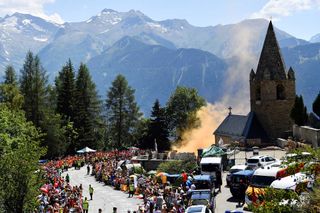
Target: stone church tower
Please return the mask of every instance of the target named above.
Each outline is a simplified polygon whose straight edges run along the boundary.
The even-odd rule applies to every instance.
[[[272,22],[270,21],[265,39],[256,72],[251,69],[250,78],[250,95],[251,111],[255,113],[258,119],[271,141],[279,137],[283,137],[285,131],[291,130],[293,122],[290,117],[290,112],[294,103],[296,94],[295,89],[295,75],[293,69],[290,67],[287,73],[283,61],[273,27]]]

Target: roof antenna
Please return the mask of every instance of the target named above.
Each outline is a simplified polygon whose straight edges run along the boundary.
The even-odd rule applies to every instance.
[[[229,111],[229,115],[233,114],[232,113],[232,107],[230,105],[228,109]]]

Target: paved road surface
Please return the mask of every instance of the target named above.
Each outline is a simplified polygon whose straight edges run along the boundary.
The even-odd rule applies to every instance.
[[[117,207],[119,213],[127,213],[127,210],[131,210],[131,212],[138,209],[138,205],[142,203],[141,199],[135,198],[137,197],[131,198],[127,198],[129,195],[121,191],[114,190],[112,187],[106,186],[102,183],[97,182],[93,176],[86,174],[87,170],[86,169],[86,165],[79,170],[69,169],[68,172],[63,173],[63,177],[68,173],[70,177],[70,181],[71,185],[78,185],[82,184],[83,188],[83,197],[88,197],[89,200],[90,196],[88,190],[90,184],[94,189],[93,200],[89,202],[89,213],[97,213],[99,208],[103,209],[103,213],[108,213],[112,212],[112,207]]]

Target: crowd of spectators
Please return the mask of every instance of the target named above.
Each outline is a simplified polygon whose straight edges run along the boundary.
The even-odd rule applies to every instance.
[[[39,205],[35,212],[42,213],[60,213],[79,212],[79,213],[83,211],[82,206],[82,185],[76,186],[72,186],[70,183],[70,177],[67,175],[62,177],[62,172],[66,170],[72,166],[78,167],[82,165],[84,161],[83,157],[76,156],[70,157],[70,156],[61,160],[55,161],[51,161],[43,165],[44,176],[46,183],[40,188],[41,194],[37,198]]]
[[[39,208],[34,212],[45,213],[52,213],[83,212],[83,208],[82,185],[78,186],[73,186],[69,183],[71,178],[68,175],[62,176],[63,171],[67,171],[71,167],[79,168],[86,164],[88,165],[88,169],[98,182],[103,182],[116,190],[121,190],[126,193],[137,199],[141,199],[141,204],[138,209],[130,210],[132,212],[153,212],[157,213],[168,212],[180,213],[184,212],[190,198],[191,192],[196,187],[191,183],[192,178],[185,173],[179,175],[174,179],[169,181],[166,176],[159,174],[147,174],[139,170],[141,174],[137,174],[135,170],[126,168],[126,165],[130,164],[130,159],[135,155],[140,154],[144,154],[143,151],[137,151],[128,150],[124,151],[100,152],[88,154],[80,156],[70,156],[57,161],[51,161],[42,166],[45,172],[46,184],[40,188],[42,194],[38,196]],[[176,183],[169,182],[176,181]]]
[[[137,174],[134,168],[129,169],[124,165],[133,164],[129,161],[135,153],[128,151],[124,151],[116,153],[113,152],[92,156],[89,161],[93,168],[92,173],[95,177],[97,181],[103,182],[107,185],[114,187],[114,189],[130,193],[130,188],[134,188],[135,197],[142,200],[141,204],[139,208],[139,212],[154,212],[158,213],[163,212],[169,212],[182,213],[186,207],[190,198],[192,189],[196,189],[195,188],[191,181],[193,179],[184,172],[176,176],[176,178],[170,179],[176,183],[170,183],[166,176],[159,173],[158,175],[154,174]]]

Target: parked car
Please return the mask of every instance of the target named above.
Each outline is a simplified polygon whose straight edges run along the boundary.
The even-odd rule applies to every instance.
[[[191,206],[187,208],[186,213],[211,213],[213,212],[204,205],[193,205],[195,206]]]
[[[268,165],[276,162],[280,160],[278,160],[270,156],[254,156],[250,158],[249,158],[246,163],[247,166],[253,168],[251,169],[256,169],[256,168]]]
[[[213,177],[209,175],[197,175],[193,177],[193,183],[196,187],[197,190],[202,190],[206,189],[211,191],[213,194],[215,190],[215,181]]]
[[[214,212],[216,205],[215,201],[215,197],[211,192],[211,190],[193,190],[192,193],[191,198],[189,202],[189,206],[199,205],[203,205],[205,206],[213,212]]]
[[[252,175],[254,174],[254,171],[252,170],[245,170],[237,172],[233,174],[232,174],[231,178],[230,189],[231,194],[236,198],[240,198],[245,196],[245,192],[250,183]]]
[[[226,177],[226,182],[227,186],[230,186],[231,176],[234,173],[245,170],[251,170],[251,167],[249,167],[246,165],[234,165],[229,171]]]

